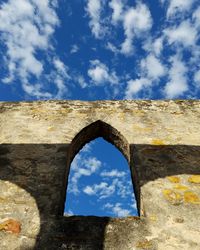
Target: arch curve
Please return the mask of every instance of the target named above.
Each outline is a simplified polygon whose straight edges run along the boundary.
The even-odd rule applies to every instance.
[[[70,164],[75,156],[85,144],[99,137],[101,137],[112,144],[120,150],[123,155],[124,155],[128,162],[130,162],[130,153],[129,144],[125,137],[116,129],[109,124],[100,120],[98,120],[94,122],[85,127],[75,136],[70,145],[68,155],[69,155],[69,159],[68,160]]]
[[[99,120],[97,120],[80,130],[75,136],[71,142],[67,151],[67,163],[66,174],[64,180],[63,186],[64,186],[63,190],[62,199],[62,204],[61,208],[60,215],[62,215],[64,211],[65,200],[66,196],[66,192],[68,184],[68,179],[70,168],[71,163],[76,155],[81,149],[83,146],[91,141],[97,139],[95,138],[101,137],[112,144],[123,154],[127,161],[130,167],[131,175],[132,179],[132,183],[135,187],[134,191],[138,209],[138,213],[140,214],[140,207],[138,187],[137,179],[135,171],[131,165],[130,145],[126,139],[117,129],[113,127],[109,124],[103,121]]]

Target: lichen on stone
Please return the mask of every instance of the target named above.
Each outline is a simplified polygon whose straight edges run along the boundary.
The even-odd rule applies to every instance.
[[[167,177],[168,180],[173,183],[179,183],[180,181],[180,177],[176,176],[171,176]]]
[[[200,204],[200,199],[197,194],[191,191],[187,191],[185,192],[184,193],[184,200],[186,203],[199,204]]]
[[[146,239],[145,240],[137,242],[136,247],[140,249],[152,249],[152,242]]]
[[[176,189],[180,191],[185,191],[189,189],[190,188],[184,185],[178,184],[177,183],[174,187],[174,189]]]
[[[159,139],[153,139],[152,142],[153,145],[165,145],[165,142],[163,140]]]
[[[15,234],[19,234],[21,231],[21,223],[19,221],[12,219],[8,219],[0,223],[0,231],[2,230],[7,232]]]
[[[193,175],[188,178],[188,182],[198,184],[200,184],[200,175]]]
[[[182,195],[178,192],[171,189],[167,189],[163,190],[163,193],[166,200],[170,202],[170,203],[174,205],[178,205],[182,203],[183,202],[183,198]]]

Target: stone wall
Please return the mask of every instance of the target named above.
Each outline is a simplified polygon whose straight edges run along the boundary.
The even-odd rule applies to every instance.
[[[200,250],[200,135],[199,131],[200,117],[200,101],[104,101],[92,102],[70,101],[42,101],[40,102],[0,103],[0,250],[24,249],[50,249],[131,250],[147,249],[156,250],[180,250]],[[84,144],[98,137],[102,137],[116,146],[124,155],[129,163],[132,177],[134,184],[140,217],[130,217],[121,219],[77,216],[71,217],[63,217],[66,187],[71,161]]]

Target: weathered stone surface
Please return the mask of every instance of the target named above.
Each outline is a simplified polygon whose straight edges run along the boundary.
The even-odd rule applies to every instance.
[[[142,249],[161,250],[184,250],[200,250],[200,178],[200,135],[199,131],[200,117],[200,101],[106,101],[92,102],[70,101],[43,101],[41,102],[0,103],[0,249],[7,250],[49,249],[116,250],[138,250]],[[122,219],[73,216],[75,217],[63,217],[66,185],[71,161],[84,144],[98,137],[102,137],[116,146],[124,155],[129,163],[141,217],[130,217]]]

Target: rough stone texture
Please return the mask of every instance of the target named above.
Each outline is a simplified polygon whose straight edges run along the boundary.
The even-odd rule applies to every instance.
[[[0,103],[0,250],[53,249],[112,250],[138,250],[142,249],[155,250],[192,250],[200,250],[200,135],[199,131],[200,117],[200,101],[106,101],[92,102],[70,101],[43,101],[41,102]],[[84,144],[100,136],[114,144],[124,155],[129,163],[132,177],[135,187],[140,217],[130,217],[122,219],[73,216],[75,217],[63,217],[66,185],[71,161]]]

